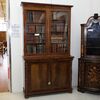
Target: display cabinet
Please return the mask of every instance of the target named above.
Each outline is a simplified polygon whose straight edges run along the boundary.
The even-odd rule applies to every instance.
[[[43,94],[61,92],[72,92],[71,82],[72,72],[72,61],[73,57],[71,56],[70,55],[70,29],[71,23],[70,25],[71,11],[71,7],[73,6],[59,5],[42,4],[30,3],[22,3],[23,7],[24,30],[24,50],[25,70],[25,84],[24,89],[25,97],[27,97],[39,94]]]
[[[99,14],[94,14],[94,16],[91,16],[88,20],[86,24],[81,24],[81,57],[79,59],[79,63],[78,78],[78,90],[82,92],[100,93],[100,16],[97,15]]]

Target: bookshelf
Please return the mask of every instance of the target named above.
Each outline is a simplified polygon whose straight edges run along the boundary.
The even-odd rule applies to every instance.
[[[70,54],[70,27],[71,7],[73,6],[67,5],[54,5],[46,4],[26,3],[22,3],[23,5],[24,28],[24,50],[25,70],[25,83],[24,90],[25,98],[29,97],[30,96],[42,94],[64,92],[72,92],[71,81],[72,60],[73,58]]]

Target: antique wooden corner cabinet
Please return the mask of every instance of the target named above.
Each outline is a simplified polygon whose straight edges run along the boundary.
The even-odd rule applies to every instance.
[[[82,92],[89,92],[96,93],[100,93],[100,15],[99,17],[97,13],[95,14],[93,15],[95,16],[91,16],[88,20],[86,24],[81,24],[81,58],[79,58],[79,69],[78,74],[79,72],[78,77],[78,90]]]
[[[59,5],[42,4],[30,3],[25,3],[24,1],[23,6],[24,28],[24,50],[25,70],[25,85],[24,89],[25,97],[33,96],[39,94],[43,94],[61,92],[72,92],[71,82],[72,78],[72,61],[73,57],[71,56],[70,55],[70,31],[71,7],[73,6]]]

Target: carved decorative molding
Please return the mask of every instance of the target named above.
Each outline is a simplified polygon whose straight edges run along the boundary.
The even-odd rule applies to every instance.
[[[87,64],[87,80],[89,80],[85,83],[90,87],[94,87],[95,88],[100,87],[100,65],[94,64]]]

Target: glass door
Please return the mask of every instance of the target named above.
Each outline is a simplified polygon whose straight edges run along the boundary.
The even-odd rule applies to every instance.
[[[46,17],[45,19],[45,11],[41,11],[35,10],[37,11],[34,10],[30,11],[32,10],[28,10],[26,14],[26,22],[25,31],[26,35],[25,33],[26,37],[25,35],[26,39],[25,37],[26,49],[25,50],[27,54],[41,54],[45,52],[45,23],[46,25],[45,21]]]
[[[52,12],[51,27],[51,52],[54,53],[65,53],[67,51],[68,45],[68,16],[66,12],[57,11],[53,11],[55,12]]]
[[[88,56],[92,55],[91,56],[93,55],[100,56],[100,17],[95,18],[95,16],[93,17],[91,17],[88,22],[87,24],[88,24],[86,28],[86,34],[87,32],[86,41],[86,55],[90,55]]]

